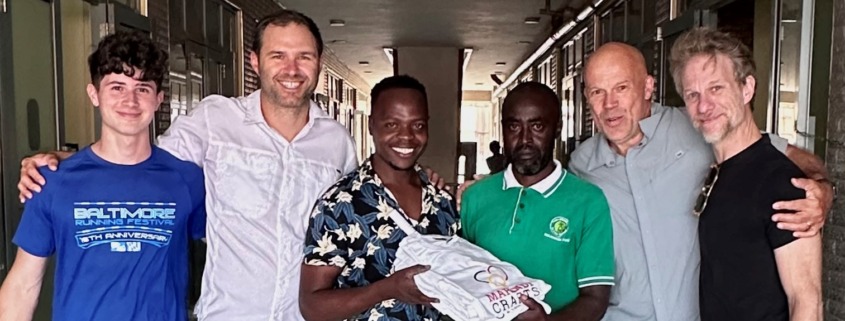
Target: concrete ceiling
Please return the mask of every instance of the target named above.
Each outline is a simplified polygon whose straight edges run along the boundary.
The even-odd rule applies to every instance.
[[[499,77],[503,80],[551,34],[551,16],[539,13],[546,5],[545,0],[280,0],[284,6],[304,13],[312,18],[319,26],[326,44],[347,66],[366,80],[371,86],[385,77],[392,75],[392,68],[382,48],[387,47],[420,46],[442,46],[460,48],[473,48],[473,53],[463,79],[464,90],[493,90],[495,84],[489,75],[498,72],[502,73]],[[586,0],[550,0],[551,9],[571,8],[581,9]],[[345,27],[330,27],[330,19],[345,20]],[[540,17],[539,24],[524,24],[526,17]],[[497,66],[496,62],[504,62],[505,66]],[[370,65],[361,65],[364,60]]]

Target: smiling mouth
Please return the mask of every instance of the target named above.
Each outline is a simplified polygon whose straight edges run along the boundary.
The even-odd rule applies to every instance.
[[[280,83],[283,88],[290,90],[295,90],[302,86],[304,82],[302,81],[281,81]]]
[[[699,124],[708,124],[712,123],[718,119],[720,117],[716,116],[710,116],[712,117],[698,118],[698,120],[697,120]]]
[[[117,114],[123,117],[134,118],[140,117],[141,115],[141,113],[133,113],[121,112],[117,112]]]
[[[414,150],[414,148],[408,148],[392,147],[391,149],[396,152],[404,156],[406,155],[410,155]]]

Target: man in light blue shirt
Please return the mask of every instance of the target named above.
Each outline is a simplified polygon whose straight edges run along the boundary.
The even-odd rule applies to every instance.
[[[592,54],[585,68],[585,93],[600,133],[584,142],[571,157],[570,168],[577,175],[602,188],[610,205],[613,225],[616,268],[616,285],[611,292],[610,305],[603,320],[649,320],[666,321],[699,319],[698,297],[699,251],[697,237],[697,220],[691,212],[709,166],[714,160],[711,149],[692,126],[684,110],[650,103],[655,81],[647,72],[643,56],[636,48],[620,43],[608,43]],[[826,175],[823,164],[813,155],[790,146],[782,139],[773,136],[773,143],[813,179],[794,180],[794,185],[807,191],[807,202],[780,202],[775,204],[778,208],[795,210],[798,214],[791,217],[775,215],[773,219],[780,222],[779,227],[795,231],[798,237],[816,235],[824,222],[824,215],[833,198],[830,184],[820,182]]]

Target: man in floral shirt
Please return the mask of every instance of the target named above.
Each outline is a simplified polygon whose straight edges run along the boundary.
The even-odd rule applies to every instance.
[[[444,190],[438,189],[429,179],[416,162],[426,147],[428,136],[428,111],[425,87],[416,80],[407,76],[393,76],[383,80],[373,88],[370,128],[376,146],[374,154],[355,171],[343,178],[329,189],[317,203],[312,214],[306,235],[300,287],[300,305],[303,316],[309,320],[440,320],[441,314],[429,305],[437,299],[424,296],[415,285],[413,276],[426,271],[428,266],[415,266],[398,271],[391,271],[399,243],[406,235],[388,215],[397,210],[420,234],[456,235],[460,229],[460,221],[453,198]]]

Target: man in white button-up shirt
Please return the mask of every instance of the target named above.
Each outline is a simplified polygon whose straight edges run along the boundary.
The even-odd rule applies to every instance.
[[[230,98],[214,95],[205,98],[189,115],[180,117],[159,140],[159,146],[182,159],[192,161],[204,168],[207,193],[207,261],[202,282],[202,294],[196,310],[200,320],[302,320],[298,305],[298,285],[302,247],[308,214],[318,196],[339,178],[357,167],[354,144],[346,128],[327,116],[310,98],[318,81],[323,45],[318,28],[311,19],[295,11],[285,10],[260,20],[249,61],[259,75],[262,89],[246,97]],[[38,164],[46,164],[48,156],[42,155],[24,161],[22,186],[43,183],[43,179],[29,174]]]

